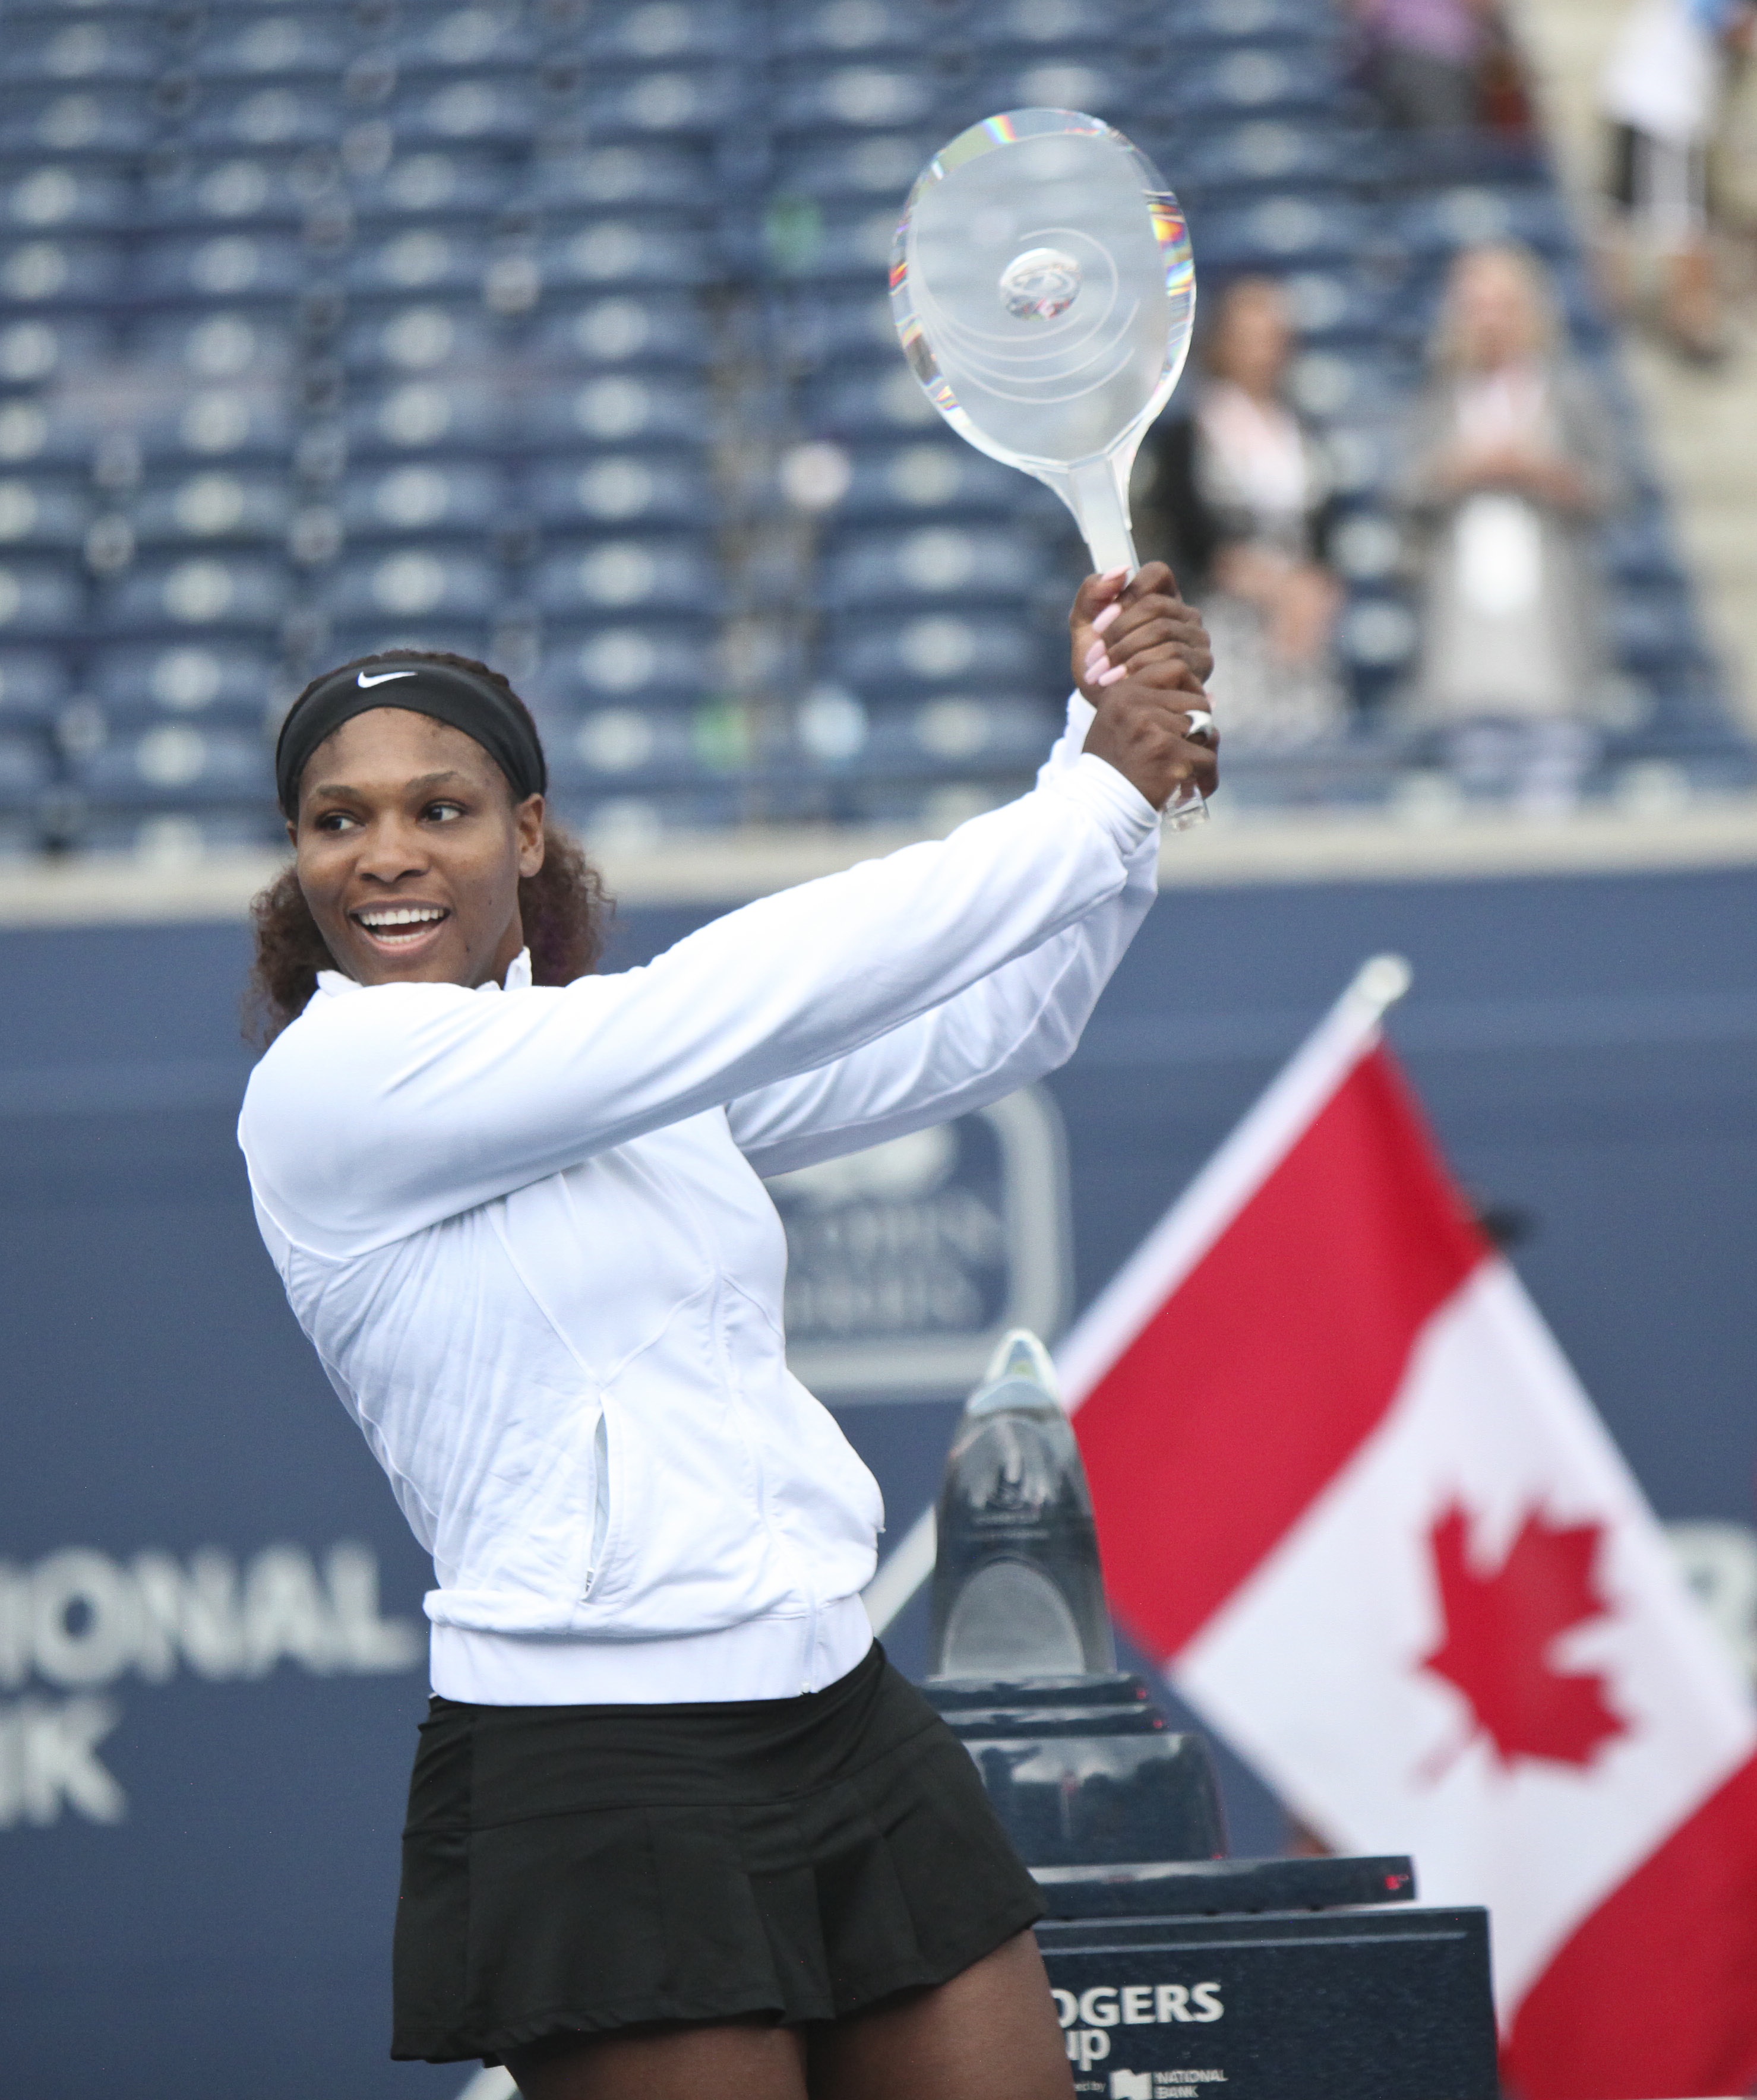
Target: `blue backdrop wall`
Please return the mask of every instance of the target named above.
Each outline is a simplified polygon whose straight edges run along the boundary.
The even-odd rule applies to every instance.
[[[380,1478],[294,1326],[254,1233],[232,1127],[249,1060],[236,1033],[242,931],[192,927],[0,934],[0,2043],[6,2089],[40,2100],[205,2100],[248,2089],[258,2100],[455,2093],[466,2073],[386,2060],[388,1947],[402,1789],[424,1698],[418,1603],[428,1577]],[[1367,952],[1396,947],[1416,964],[1416,986],[1393,1030],[1459,1171],[1477,1198],[1521,1229],[1516,1260],[1665,1517],[1751,1524],[1756,1443],[1757,872],[1663,876],[1194,891],[1163,901],[1032,1131],[966,1132],[957,1154],[910,1156],[869,1184],[784,1190],[819,1356],[845,1426],[879,1472],[898,1532],[933,1493],[956,1407],[943,1348],[884,1389],[886,1328],[982,1326],[1014,1307],[1063,1224],[1008,1213],[1060,1207],[1053,1179],[1018,1181],[1008,1147],[1064,1131],[1070,1306],[1101,1286]],[[964,1262],[956,1303],[915,1307],[907,1251],[930,1230]],[[1238,1850],[1278,1842],[1272,1806],[1234,1768],[1229,1799]],[[661,947],[704,915],[629,911],[620,928],[622,961]],[[920,1608],[895,1630],[899,1660],[920,1665]],[[1007,1238],[1039,1228],[1034,1257]]]

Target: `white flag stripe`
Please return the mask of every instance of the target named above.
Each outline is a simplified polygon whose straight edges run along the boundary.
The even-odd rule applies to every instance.
[[[937,1553],[937,1521],[934,1505],[929,1504],[879,1568],[862,1597],[876,1635],[881,1635],[904,1610],[933,1573]]]
[[[1757,1710],[1691,1595],[1638,1487],[1512,1270],[1491,1260],[1430,1321],[1393,1410],[1353,1459],[1177,1659],[1176,1688],[1227,1736],[1305,1819],[1342,1850],[1413,1852],[1425,1900],[1490,1906],[1498,2000],[1504,2023],[1574,1929],[1757,1749]],[[1461,1691],[1422,1665],[1447,1636],[1431,1546],[1433,1524],[1455,1506],[1468,1512],[1477,1572],[1492,1573],[1529,1518],[1603,1527],[1596,1579],[1606,1608],[1549,1642],[1543,1659],[1558,1672],[1602,1672],[1607,1705],[1622,1725],[1580,1762],[1529,1755],[1503,1762]]]
[[[1203,1170],[1067,1335],[1055,1353],[1064,1406],[1075,1411],[1155,1312],[1199,1262],[1262,1185],[1336,1090],[1348,1070],[1379,1042],[1383,1014],[1408,988],[1410,971],[1401,957],[1380,955],[1365,964],[1337,1002]]]

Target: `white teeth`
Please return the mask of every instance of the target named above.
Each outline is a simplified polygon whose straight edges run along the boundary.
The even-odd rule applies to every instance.
[[[417,907],[378,910],[355,915],[360,922],[371,930],[437,922],[446,915],[436,908]]]

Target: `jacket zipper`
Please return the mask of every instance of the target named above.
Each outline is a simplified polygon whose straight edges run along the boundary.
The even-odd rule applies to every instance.
[[[582,1603],[589,1601],[600,1570],[609,1517],[608,1445],[607,1413],[601,1396],[594,1437],[594,1509],[588,1568],[580,1599]]]

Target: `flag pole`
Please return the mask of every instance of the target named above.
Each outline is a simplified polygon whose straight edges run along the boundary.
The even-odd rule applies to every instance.
[[[1056,1355],[1066,1404],[1072,1412],[1137,1330],[1150,1306],[1158,1304],[1212,1242],[1309,1119],[1313,1101],[1335,1086],[1338,1074],[1373,1045],[1386,1012],[1407,993],[1414,977],[1410,964],[1399,954],[1381,952],[1364,962],[1338,999],[1225,1143],[1067,1336]],[[882,1634],[905,1609],[933,1573],[937,1549],[936,1509],[929,1502],[883,1561],[863,1596],[876,1634]]]

